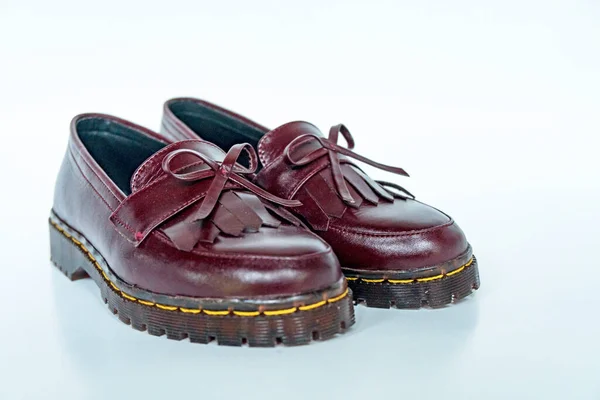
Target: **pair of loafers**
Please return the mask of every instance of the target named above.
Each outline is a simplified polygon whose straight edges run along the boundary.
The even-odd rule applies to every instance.
[[[166,102],[160,134],[118,118],[101,114],[82,114],[72,120],[68,148],[58,176],[50,222],[51,259],[71,279],[90,277],[99,285],[103,300],[122,321],[150,334],[194,342],[252,346],[295,345],[327,339],[347,330],[354,322],[353,303],[382,308],[440,307],[467,296],[479,286],[478,265],[465,235],[450,216],[418,201],[409,191],[396,184],[374,180],[357,166],[357,161],[406,177],[404,169],[380,164],[354,152],[352,135],[344,125],[333,126],[326,137],[310,122],[290,122],[272,131],[246,118],[202,100],[183,97]],[[348,146],[338,143],[341,135]]]

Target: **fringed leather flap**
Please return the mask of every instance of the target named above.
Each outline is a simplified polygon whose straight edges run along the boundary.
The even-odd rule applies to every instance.
[[[265,191],[247,180],[243,175],[252,174],[256,170],[257,158],[253,148],[247,144],[234,145],[226,155],[215,146],[205,142],[192,140],[176,143],[166,147],[151,157],[137,170],[132,179],[133,192],[114,212],[110,218],[118,231],[137,246],[155,229],[160,229],[179,250],[191,251],[198,242],[211,243],[221,234],[235,236],[256,232],[263,226],[276,228],[283,222],[300,226],[300,221],[286,210],[281,209],[279,205],[291,207],[301,205],[298,201],[279,198]],[[235,162],[244,150],[248,153],[251,167],[245,168]]]
[[[276,193],[295,198],[304,204],[296,209],[315,230],[324,231],[328,229],[331,219],[341,218],[349,207],[357,209],[366,204],[376,206],[382,202],[392,202],[397,198],[403,199],[415,197],[399,185],[375,181],[352,163],[351,158],[383,170],[405,176],[409,176],[403,169],[378,163],[351,151],[354,146],[354,141],[348,129],[342,124],[332,127],[327,138],[323,137],[312,125],[307,128],[301,123],[291,123],[269,133],[270,139],[267,144],[278,142],[272,132],[279,132],[281,140],[288,140],[283,150],[283,158],[273,159],[258,178],[263,181],[291,182],[280,189],[277,187]],[[347,148],[339,146],[337,142],[341,134],[348,144]],[[280,176],[280,178],[271,179],[265,178],[267,174]]]

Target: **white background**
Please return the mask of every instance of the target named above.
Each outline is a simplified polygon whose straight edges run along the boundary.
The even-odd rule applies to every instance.
[[[600,399],[600,234],[598,142],[600,131],[600,3],[596,1],[453,1],[148,1],[1,1],[0,6],[0,211],[1,215],[0,338],[0,399],[318,399]],[[400,311],[357,308],[357,324],[345,336],[303,347],[266,349],[232,348],[172,341],[132,330],[107,311],[92,280],[69,282],[49,262],[47,221],[55,177],[66,146],[70,118],[81,112],[108,112],[158,130],[163,100],[176,96],[200,97],[232,109],[270,127],[295,119],[311,120],[323,129],[343,121],[355,135],[358,152],[378,161],[403,167],[413,176],[409,179],[389,176],[424,200],[450,213],[466,232],[480,263],[482,288],[467,300],[441,310]]]

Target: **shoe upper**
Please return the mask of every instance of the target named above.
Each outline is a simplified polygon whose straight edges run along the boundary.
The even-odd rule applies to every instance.
[[[444,213],[415,199],[411,193],[399,185],[374,180],[361,170],[357,161],[400,175],[408,176],[403,169],[380,164],[353,152],[354,140],[344,125],[333,126],[327,138],[312,124],[300,121],[288,123],[271,130],[224,109],[201,100],[182,98],[166,102],[161,132],[169,139],[195,138],[199,136],[226,149],[240,142],[248,142],[257,148],[262,166],[254,178],[258,185],[282,198],[298,200],[303,204],[292,209],[316,233],[332,246],[344,269],[374,271],[420,271],[466,255],[471,251],[464,234],[454,220]],[[347,140],[348,148],[337,143],[340,136]]]
[[[297,201],[279,198],[247,180],[258,162],[253,148],[244,145],[234,146],[226,153],[216,146],[198,139],[169,144],[160,135],[118,118],[99,114],[84,114],[73,119],[68,148],[56,184],[53,210],[58,217],[87,238],[106,260],[115,274],[129,284],[159,294],[212,298],[274,298],[321,290],[337,284],[343,279],[338,262],[329,245],[312,233],[285,207],[298,205]],[[243,155],[250,163],[247,168],[235,162]]]

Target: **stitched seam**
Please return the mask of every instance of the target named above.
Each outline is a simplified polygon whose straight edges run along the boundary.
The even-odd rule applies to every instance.
[[[116,214],[113,214],[113,218],[115,222],[116,222],[130,232],[134,234],[136,233],[136,230],[135,230],[125,222],[120,219]]]
[[[142,232],[145,236],[149,232],[155,229],[159,223],[167,217],[176,213],[187,207],[205,196],[207,192],[206,190],[200,194],[192,198],[182,205],[166,213],[158,218],[154,218],[150,224],[150,228],[147,229]],[[166,179],[167,179],[168,175],[163,175],[153,181],[149,184],[140,189],[132,195],[139,196],[150,188]],[[125,202],[123,201],[115,211],[112,217],[126,227],[133,233],[138,232],[125,223],[127,222],[122,221],[117,214],[121,209],[125,207]]]
[[[108,186],[104,184],[101,177],[97,174],[89,163],[85,159],[85,158],[77,148],[73,149],[69,145],[69,149],[73,157],[74,161],[81,173],[89,184],[96,190],[89,180],[87,178],[78,163],[72,151],[76,152],[79,158],[89,169],[92,174],[97,178],[101,185],[105,187],[115,200],[120,203],[121,202]],[[109,205],[109,209],[111,209]]]
[[[137,169],[134,174],[131,181],[136,183],[136,189],[137,187],[137,179],[140,174],[144,171],[152,166],[153,168],[158,162],[158,157],[166,153],[171,150],[170,146],[166,146],[157,152],[152,155],[150,160],[146,161],[141,168]],[[186,140],[178,142],[180,143],[194,142],[197,140],[191,139]],[[161,161],[162,163],[162,158]]]
[[[258,165],[258,161],[257,158],[256,153],[252,153],[251,151],[244,147],[244,150],[249,157],[250,161],[251,159],[251,164]]]
[[[264,168],[272,166],[274,163],[285,158],[285,154],[280,154],[280,155],[276,157],[267,164],[262,166],[264,167]],[[261,152],[260,144],[264,143],[260,141],[259,146],[259,157],[264,158],[264,154],[267,152],[263,150]]]
[[[287,257],[274,257],[253,255],[252,259],[279,260],[285,258],[302,259],[302,260],[320,257],[324,254],[330,252],[330,247],[328,250],[321,252],[317,252],[301,256]],[[145,234],[152,235],[165,244],[171,247],[173,247],[172,241],[166,237],[163,233],[156,231],[156,223],[154,222],[152,228],[142,233]],[[121,202],[112,215],[115,222],[122,226],[130,232],[135,234],[137,231],[117,216],[119,210],[123,207],[124,202]],[[248,255],[243,255],[229,254],[221,256],[211,253],[194,250],[192,254],[217,258],[248,258]],[[163,179],[167,179],[165,175],[156,179],[146,186],[134,193],[135,194],[140,193]],[[206,191],[188,202],[189,204],[193,203],[206,195]],[[188,203],[175,212],[177,212],[189,205]],[[170,214],[167,214],[160,218],[163,219]],[[192,142],[197,140],[188,140]],[[130,239],[124,236],[129,241]]]
[[[281,160],[285,160],[282,162],[285,162],[286,155],[283,153],[282,153],[269,162],[268,164],[263,166],[264,168],[268,167]],[[260,142],[259,145],[259,157],[261,153],[260,146],[260,144],[263,142]],[[330,164],[329,162],[325,165],[329,165]],[[261,152],[264,154],[265,152],[266,151]]]
[[[79,172],[79,174],[75,174],[76,176],[78,175],[90,186],[93,191],[99,198],[107,207],[108,209],[112,211],[112,209],[108,203],[105,199],[97,190],[87,178],[79,165],[76,161],[73,155],[74,154],[70,154],[73,158],[72,162],[75,166]]]
[[[145,177],[146,182],[152,182],[157,179],[161,177],[161,175],[165,172],[161,169],[157,169],[152,175],[149,175]],[[205,162],[201,160],[202,161],[197,161],[188,165],[180,167],[174,170],[173,172],[178,173],[179,173],[195,166],[201,165]],[[136,186],[136,190],[139,189],[138,185],[134,185]]]
[[[425,233],[428,233],[438,229],[450,226],[454,224],[454,220],[450,220],[450,221],[444,224],[429,228],[424,229],[392,233],[376,232],[369,232],[357,231],[345,228],[331,226],[328,228],[335,230],[354,234],[358,235],[374,237],[387,237],[404,236],[408,236]]]
[[[165,218],[175,214],[180,211],[186,208],[190,205],[196,202],[200,199],[206,196],[207,191],[200,194],[194,197],[178,207],[166,213],[160,217],[153,220],[149,225],[150,227],[141,233],[145,236],[150,232],[154,230]],[[146,187],[139,192],[143,191]],[[155,182],[159,180],[157,179]],[[114,217],[117,218],[119,217]]]
[[[157,159],[159,156],[167,152],[167,149],[172,151],[171,145],[168,145],[152,155],[150,160],[146,160],[146,164],[143,164],[142,168],[134,173],[134,177],[142,171],[140,170],[150,167],[150,165],[154,165],[160,163]],[[178,141],[177,144],[183,143],[196,142],[202,142],[202,144],[212,147],[218,151],[223,152],[223,150],[217,146],[212,143],[208,142],[201,138],[196,139],[190,139]],[[162,162],[162,159],[159,161]]]
[[[149,228],[141,232],[145,237],[154,230],[165,218],[182,210],[206,196],[207,191],[205,191],[192,198],[185,203],[159,217],[152,220]],[[120,210],[125,207],[125,201],[123,201],[114,212],[113,215],[114,220],[132,233],[137,233],[138,231],[129,225],[118,216]],[[138,190],[130,196],[139,196],[154,186],[168,178],[168,175],[163,175],[156,178],[149,183]],[[195,166],[204,163],[200,161],[177,169],[176,172]],[[141,172],[144,167],[135,172]],[[152,159],[149,163],[150,165],[153,161]],[[189,140],[193,142],[197,140]]]
[[[456,269],[448,272],[433,276],[427,277],[408,279],[404,279],[374,278],[373,279],[357,277],[346,277],[346,280],[351,281],[356,281],[368,283],[378,283],[401,284],[410,284],[420,282],[426,282],[439,280],[448,277],[462,273],[472,265],[474,261],[474,258],[471,258],[467,263]]]
[[[266,142],[271,140],[271,139],[275,134],[275,132],[278,132],[281,127],[273,129],[275,130],[267,131],[258,142],[258,150],[259,156],[263,162],[263,167],[266,167],[272,164],[276,160],[285,156],[284,154],[280,154],[280,155],[271,160],[267,163],[264,162],[264,155],[266,152],[264,149],[264,145],[266,145]],[[288,125],[293,122],[300,122],[307,123],[304,121],[291,121],[284,125]],[[306,123],[315,127],[318,131],[318,129],[314,124]]]
[[[183,166],[174,170],[173,172],[180,173],[186,170],[187,169],[192,168],[192,167],[205,164],[206,163],[202,160],[191,163],[191,164]]]
[[[263,144],[264,144],[265,141],[270,139],[270,137],[267,132],[263,137],[262,140],[259,140],[258,145],[258,154],[261,161],[264,164],[265,159],[264,158],[265,153]],[[262,165],[265,167],[266,167],[266,165]],[[269,136],[268,138],[266,137]]]
[[[202,313],[212,316],[221,316],[234,315],[244,317],[256,317],[261,315],[268,316],[273,316],[289,314],[299,311],[306,311],[315,309],[330,304],[337,302],[347,297],[349,292],[348,288],[341,294],[337,296],[311,304],[276,310],[249,311],[223,310],[215,310],[193,309],[175,306],[166,305],[139,299],[126,293],[118,288],[109,278],[107,274],[103,271],[99,263],[83,243],[75,238],[64,229],[52,220],[50,224],[64,236],[69,239],[84,252],[107,283],[116,293],[126,300],[139,303],[145,306],[158,308],[167,311],[175,311],[196,314]]]
[[[141,189],[132,194],[126,199],[124,200],[127,200],[134,196],[139,196],[146,191],[151,187],[161,182],[167,178],[167,176],[163,175],[153,181],[149,184],[145,186]],[[118,214],[121,209],[125,207],[126,201],[124,201],[119,204],[119,206],[115,209],[114,214],[114,218],[122,222],[125,226],[129,227],[129,225],[128,225],[118,217]],[[133,233],[137,232],[134,230],[132,230]]]
[[[177,208],[168,212],[162,216],[153,220],[150,224],[150,228],[141,233],[145,235],[149,232],[155,229],[165,218],[178,212],[192,204],[202,198],[206,196],[207,192],[206,190],[200,194],[187,201],[187,202]],[[166,174],[155,179],[149,184],[140,189],[132,195],[139,196],[150,188],[154,186],[168,178]],[[117,208],[114,213],[113,218],[119,222],[129,230],[133,233],[136,233],[137,231],[130,227],[126,222],[122,221],[117,214],[125,206],[125,202],[122,202]],[[184,169],[193,166],[192,165],[181,168]]]

